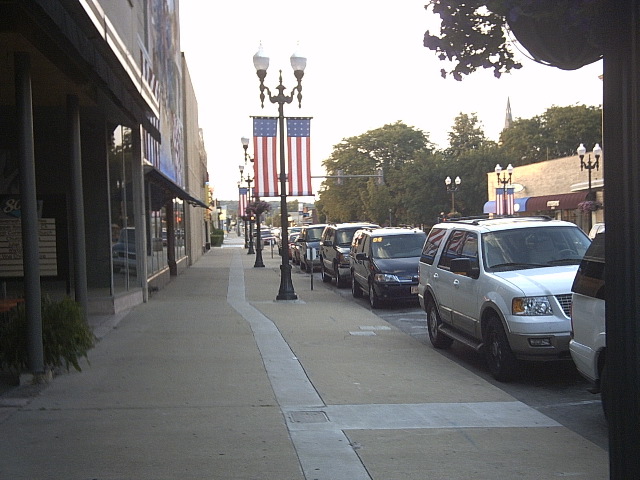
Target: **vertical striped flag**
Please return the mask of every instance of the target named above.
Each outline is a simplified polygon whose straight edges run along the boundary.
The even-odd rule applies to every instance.
[[[246,215],[246,209],[248,201],[247,196],[248,188],[246,187],[242,187],[240,188],[239,189],[239,196],[238,217],[242,217]]]
[[[288,195],[297,196],[313,196],[311,182],[310,159],[310,118],[298,118],[292,117],[287,119],[288,164]]]
[[[499,186],[496,190],[496,215],[514,215],[514,205],[515,201],[514,194],[514,187],[508,187],[504,188]],[[505,189],[506,191],[506,200],[505,197]]]
[[[274,117],[253,117],[253,124],[254,156],[254,193],[256,197],[270,197],[279,195],[278,186],[276,145],[277,125],[278,118]]]

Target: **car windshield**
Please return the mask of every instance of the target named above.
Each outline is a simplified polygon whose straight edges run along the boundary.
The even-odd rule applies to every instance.
[[[376,236],[372,237],[372,254],[373,258],[383,259],[398,258],[419,257],[425,242],[426,237],[426,233],[416,233],[414,234],[393,235],[385,236]]]
[[[490,270],[499,271],[514,270],[562,265],[578,265],[590,243],[588,237],[577,227],[539,227],[523,228],[493,232],[483,234],[483,255],[485,267]]]
[[[354,235],[358,228],[353,229],[345,230],[340,230],[336,232],[336,244],[343,246],[350,246]]]
[[[318,228],[311,228],[307,230],[307,234],[308,238],[307,241],[319,241],[321,238],[322,233],[324,229],[324,227],[320,227]]]

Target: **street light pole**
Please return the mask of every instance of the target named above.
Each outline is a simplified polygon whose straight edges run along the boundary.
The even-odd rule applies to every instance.
[[[244,211],[241,211],[242,214],[241,217],[243,221],[244,236],[245,238],[244,244],[244,248],[249,248],[249,240],[247,224],[248,218],[249,218],[246,211],[246,205],[248,204],[248,200],[249,194],[247,189],[245,202],[245,206]],[[244,170],[244,165],[240,163],[239,167],[240,173],[240,181],[238,184],[239,188],[244,180],[243,172]]]
[[[256,211],[255,213],[256,217],[256,256],[254,264],[254,268],[259,267],[265,267],[263,261],[262,252],[263,248],[261,234],[261,229],[260,222],[261,218],[261,213]],[[249,138],[243,136],[241,139],[244,151],[245,163],[246,164],[248,159],[253,163],[254,160],[248,155],[247,151],[249,143]],[[260,201],[259,195],[256,195],[254,201],[256,203]]]
[[[594,169],[599,170],[599,159],[602,153],[602,149],[598,143],[596,143],[593,149],[593,153],[595,157],[595,161],[593,164],[591,160],[591,154],[585,164],[584,158],[586,153],[586,149],[582,143],[577,147],[577,152],[580,158],[581,170],[588,169],[588,188],[587,201],[595,201],[595,196],[592,191],[592,170]],[[589,211],[587,226],[587,232],[592,228],[592,213]]]
[[[502,184],[502,197],[503,205],[502,214],[506,215],[508,210],[507,205],[507,185],[511,184],[514,167],[510,164],[508,165],[505,174],[504,172],[501,179],[500,175],[502,171],[502,168],[498,163],[495,168],[495,172],[497,176],[497,180],[499,184]]]
[[[458,175],[453,182],[448,175],[445,180],[445,184],[446,186],[447,192],[451,193],[451,216],[455,215],[455,192],[457,192],[461,183],[461,179]]]
[[[247,254],[255,254],[254,246],[253,241],[253,224],[250,212],[245,212],[245,217],[249,221],[248,244],[248,250]],[[247,205],[251,200],[251,184],[253,180],[247,172],[246,181],[248,186],[247,197]],[[244,165],[240,165],[241,179],[244,169]],[[245,223],[245,236],[247,236],[246,225],[246,220]]]
[[[258,51],[254,56],[253,60],[257,75],[260,81],[260,98],[262,108],[264,108],[265,92],[267,93],[269,101],[274,104],[278,104],[278,113],[280,144],[280,185],[281,207],[281,235],[283,239],[288,239],[288,214],[287,207],[285,153],[284,124],[284,118],[283,105],[292,103],[296,90],[299,107],[301,107],[302,91],[301,83],[306,65],[306,58],[295,53],[291,56],[290,61],[298,84],[293,88],[288,96],[284,94],[285,88],[282,82],[282,71],[279,72],[279,84],[276,88],[278,95],[272,95],[270,89],[263,84],[266,77],[269,64],[269,57],[265,55],[261,44]],[[282,249],[281,278],[280,287],[276,300],[297,300],[294,289],[291,276],[291,266],[289,262],[289,255],[287,247]]]

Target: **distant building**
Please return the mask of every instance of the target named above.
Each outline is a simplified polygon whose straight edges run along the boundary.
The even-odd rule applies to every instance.
[[[505,130],[511,127],[513,122],[512,114],[509,97],[508,96],[507,102],[505,120],[504,124],[504,128]]]
[[[589,199],[587,172],[580,169],[580,158],[576,155],[520,166],[513,166],[512,185],[514,189],[514,206],[515,214],[536,215],[545,215],[575,223],[586,231],[595,223],[604,222],[604,178],[603,157],[600,157],[600,170],[593,170],[591,183],[592,199],[601,205],[594,211],[586,212],[581,209],[581,204]],[[484,206],[484,213],[496,213],[496,192],[503,187],[497,181],[495,172],[487,172],[488,200]]]

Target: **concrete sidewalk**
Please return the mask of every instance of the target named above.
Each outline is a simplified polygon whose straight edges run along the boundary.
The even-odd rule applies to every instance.
[[[81,373],[62,374],[36,397],[6,401],[0,411],[0,479],[56,480],[191,479],[391,480],[396,479],[549,479],[553,478],[608,479],[608,457],[605,451],[389,325],[361,304],[337,294],[334,286],[323,285],[317,272],[313,291],[308,276],[294,267],[292,277],[299,301],[275,302],[279,287],[280,257],[264,250],[265,268],[253,268],[254,256],[246,254],[238,239],[229,238],[223,247],[214,249],[150,300],[121,318],[91,318],[102,337]]]

